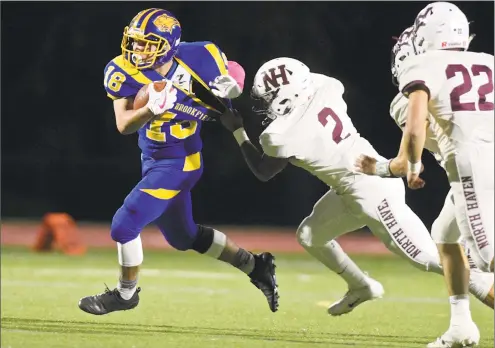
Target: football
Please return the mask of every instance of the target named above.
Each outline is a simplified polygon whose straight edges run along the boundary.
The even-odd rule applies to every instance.
[[[133,108],[135,110],[139,109],[145,106],[148,102],[149,98],[148,91],[147,92],[148,85],[144,85],[139,91],[135,97],[134,99]],[[153,82],[155,90],[159,92],[162,91],[166,84],[166,82],[164,81],[155,81],[157,82]]]

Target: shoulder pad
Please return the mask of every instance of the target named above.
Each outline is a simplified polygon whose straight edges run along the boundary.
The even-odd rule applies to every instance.
[[[271,157],[286,158],[288,157],[285,152],[285,147],[282,141],[282,135],[274,133],[269,133],[265,131],[260,134],[260,144],[265,154]]]
[[[104,70],[104,86],[108,97],[114,100],[117,99],[130,97],[136,95],[143,85],[153,82],[141,72],[133,67],[125,64],[123,57],[120,55],[111,60],[106,66]]]
[[[211,42],[205,41],[203,42],[181,43],[179,50],[175,58],[181,66],[182,66],[195,78],[207,88],[209,89],[209,83],[213,81],[217,76],[228,74],[227,56],[220,50],[218,46]]]
[[[335,78],[324,75],[323,74],[311,73],[312,79],[317,88],[325,88],[326,90],[330,90],[341,95],[343,95],[345,90],[344,86],[341,81]]]
[[[407,91],[411,86],[416,85],[424,85],[430,88],[429,83],[429,78],[427,68],[427,53],[419,55],[410,57],[403,63],[402,67],[398,73],[398,77],[399,87],[400,92],[407,96]]]
[[[180,45],[175,60],[203,87],[208,91],[211,91],[210,84],[214,81],[217,76],[228,74],[228,63],[227,58],[223,52],[212,42],[205,41],[203,42],[185,42]],[[231,101],[227,99],[222,99],[224,105],[228,107],[232,107]]]
[[[342,95],[344,94],[345,89],[343,83],[339,80],[335,78],[329,77],[328,76],[328,80],[327,84],[333,88],[334,90]]]

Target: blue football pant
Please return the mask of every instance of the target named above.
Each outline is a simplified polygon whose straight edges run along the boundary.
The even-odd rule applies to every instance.
[[[201,153],[196,153],[185,158],[175,159],[162,159],[158,160],[142,155],[142,178],[125,199],[123,204],[117,211],[113,218],[111,229],[111,236],[114,241],[124,244],[136,238],[144,227],[151,223],[155,223],[171,246],[179,250],[185,250],[190,249],[198,232],[198,228],[192,216],[191,190],[200,178],[202,173],[202,163]]]

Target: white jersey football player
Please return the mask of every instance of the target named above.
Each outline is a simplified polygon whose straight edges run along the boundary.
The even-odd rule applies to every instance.
[[[427,5],[416,17],[412,39],[416,55],[407,58],[397,73],[400,91],[408,98],[407,119],[398,157],[390,162],[390,169],[397,162],[407,161],[407,181],[410,188],[420,188],[424,184],[420,178],[421,158],[426,136],[426,125],[430,114],[437,124],[435,135],[451,187],[457,223],[460,233],[469,248],[474,262],[483,271],[493,270],[493,189],[494,174],[493,161],[494,154],[493,133],[493,55],[466,51],[470,42],[469,25],[465,15],[454,5],[443,1]],[[478,344],[480,333],[470,314],[468,291],[469,265],[458,242],[459,235],[447,234],[436,236],[449,292],[451,305],[451,315],[450,326],[447,332],[428,347],[474,346]],[[440,140],[441,136],[446,140],[445,144]]]
[[[446,238],[450,240],[457,238],[458,242],[464,246],[471,270],[469,289],[478,299],[489,307],[493,309],[494,305],[494,283],[493,272],[481,272],[475,264],[465,243],[460,234],[455,215],[455,210],[452,189],[447,194],[442,210],[432,226],[431,234],[434,241],[440,241]],[[356,162],[356,170],[371,175],[379,175],[383,177],[395,176],[396,172],[405,175],[407,171],[407,163],[399,167],[396,161],[379,162],[375,159],[368,156],[360,155]],[[445,170],[445,162],[440,151],[440,147],[447,148],[451,146],[447,136],[438,130],[440,126],[433,116],[429,114],[426,129],[425,147],[435,158],[441,167]],[[392,74],[394,82],[398,87],[397,74],[406,58],[414,55],[413,45],[411,40],[414,29],[412,25],[402,33],[393,49],[392,60]],[[390,104],[390,115],[397,125],[403,130],[407,121],[408,100],[400,91]],[[391,172],[390,163],[392,166],[393,176]]]
[[[349,290],[342,299],[331,305],[327,311],[332,315],[340,315],[351,311],[362,302],[381,297],[385,291],[380,283],[364,274],[335,241],[338,236],[367,227],[393,252],[406,259],[418,268],[442,274],[438,252],[425,226],[405,203],[405,189],[401,178],[389,179],[354,172],[354,159],[363,152],[383,160],[367,140],[359,135],[347,113],[347,106],[343,98],[344,87],[340,81],[324,75],[312,73],[306,65],[292,58],[278,58],[265,63],[256,74],[251,94],[262,101],[265,106],[261,111],[266,114],[269,124],[259,137],[263,154],[251,143],[243,127],[242,118],[236,111],[222,115],[221,121],[228,130],[232,131],[251,170],[262,181],[268,180],[285,168],[288,163],[303,168],[328,185],[330,189],[315,205],[312,212],[297,228],[297,240],[310,254],[347,282]]]
[[[431,234],[434,241],[442,241],[442,239],[452,240],[456,239],[463,247],[468,260],[471,271],[469,288],[471,292],[475,294],[477,298],[489,307],[493,309],[494,305],[494,276],[492,272],[483,272],[477,267],[465,242],[460,235],[460,231],[456,221],[454,200],[452,190],[449,191],[445,199],[444,205],[439,215],[432,225]],[[439,126],[433,116],[429,115],[429,122],[426,132],[425,149],[431,152],[441,167],[445,169],[445,162],[439,151],[439,145],[435,136],[435,129]],[[390,114],[398,126],[403,129],[406,123],[408,103],[408,99],[400,92],[393,100],[390,107]],[[446,141],[441,135],[438,140],[439,142]]]

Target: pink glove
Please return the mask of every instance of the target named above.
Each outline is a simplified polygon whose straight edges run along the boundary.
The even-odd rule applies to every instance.
[[[229,75],[234,78],[237,83],[241,89],[242,90],[243,90],[245,77],[245,72],[242,66],[236,62],[234,61],[228,61],[228,67]]]

